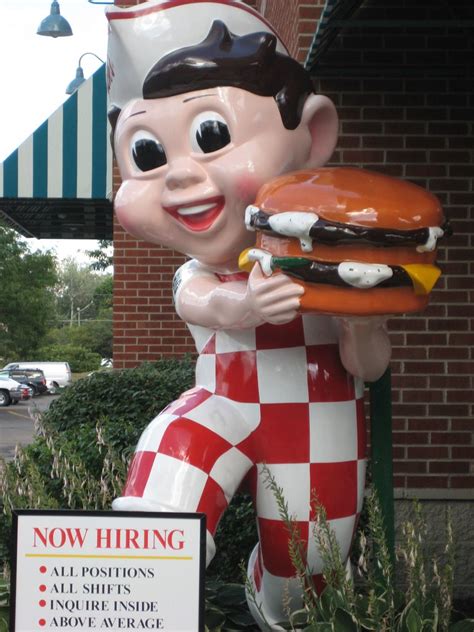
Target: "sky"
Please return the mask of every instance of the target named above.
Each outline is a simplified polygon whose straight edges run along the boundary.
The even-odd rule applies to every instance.
[[[65,89],[69,82],[74,78],[79,58],[84,52],[93,52],[105,61],[107,44],[107,23],[104,13],[106,6],[98,4],[94,5],[85,0],[59,0],[61,14],[71,25],[73,36],[57,38],[38,36],[36,32],[40,22],[50,14],[51,0],[0,0],[0,163],[37,129],[66,99]],[[87,257],[82,253],[96,246],[97,242],[90,240],[34,240],[28,240],[33,249],[53,248],[60,259],[72,256],[85,263]],[[81,62],[86,80],[101,65],[93,55],[86,55]]]

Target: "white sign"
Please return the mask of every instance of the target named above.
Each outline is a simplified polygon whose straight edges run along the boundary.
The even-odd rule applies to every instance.
[[[205,545],[205,517],[200,514],[184,514],[125,512],[20,511],[15,514],[14,531],[15,542],[12,588],[11,632],[70,631],[114,631],[161,630],[171,632],[203,632]]]

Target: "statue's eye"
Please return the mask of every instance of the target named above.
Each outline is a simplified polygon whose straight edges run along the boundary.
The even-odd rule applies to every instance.
[[[166,164],[167,162],[166,154],[163,146],[151,133],[144,131],[134,133],[131,144],[131,152],[133,161],[139,170],[144,172],[156,169]]]
[[[191,145],[194,152],[207,154],[220,150],[231,142],[230,132],[227,123],[219,113],[209,111],[199,114],[192,123],[190,132],[191,136]]]

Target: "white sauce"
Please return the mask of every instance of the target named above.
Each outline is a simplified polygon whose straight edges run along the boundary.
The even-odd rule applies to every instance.
[[[248,205],[246,208],[245,213],[245,223],[247,230],[251,231],[255,231],[255,229],[251,224],[252,218],[261,210],[256,206],[252,205]]]
[[[268,221],[272,230],[282,235],[289,237],[295,237],[299,239],[302,251],[307,252],[312,252],[312,239],[309,235],[309,232],[314,223],[318,221],[319,218],[317,214],[308,212],[284,212],[270,216]]]
[[[272,255],[268,252],[257,248],[253,248],[247,252],[247,256],[250,261],[258,261],[261,267],[262,271],[265,276],[271,276],[273,271],[272,266]]]
[[[388,266],[383,264],[366,264],[358,262],[347,261],[339,264],[338,269],[338,274],[347,284],[360,289],[365,289],[374,287],[383,281],[392,277],[393,273],[392,269]]]
[[[439,227],[428,227],[429,235],[427,240],[425,244],[416,247],[417,252],[430,252],[434,251],[437,245],[437,240],[444,235],[444,231]]]

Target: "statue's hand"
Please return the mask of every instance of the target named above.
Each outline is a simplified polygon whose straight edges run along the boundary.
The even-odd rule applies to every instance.
[[[390,360],[391,352],[391,344],[386,328],[387,316],[366,316],[360,317],[344,316],[336,318],[339,329],[339,349],[342,362],[347,371],[353,375],[367,381],[374,381],[380,378],[386,370]]]
[[[276,274],[269,277],[264,275],[258,263],[256,263],[249,276],[247,289],[246,300],[249,310],[260,320],[273,324],[283,324],[291,321],[296,317],[300,304],[300,298],[304,292],[303,288],[283,274]]]

